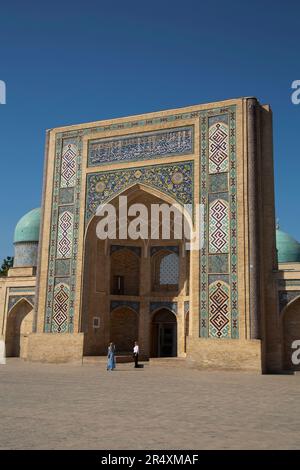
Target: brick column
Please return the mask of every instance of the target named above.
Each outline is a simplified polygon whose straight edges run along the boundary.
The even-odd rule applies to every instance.
[[[249,255],[250,271],[250,338],[255,339],[260,338],[261,323],[260,312],[261,293],[260,290],[260,271],[259,248],[259,210],[258,199],[259,195],[258,176],[259,167],[258,156],[258,104],[256,98],[248,99],[247,113],[248,149],[248,199],[249,221],[249,247],[250,251]]]
[[[185,336],[184,338],[185,332],[185,323],[184,306],[184,302],[183,300],[179,300],[177,304],[177,353],[178,357],[185,357],[184,344]]]
[[[139,340],[140,352],[141,356],[145,356],[149,357],[150,351],[150,330],[151,326],[149,308],[149,299],[151,288],[151,260],[149,248],[150,247],[144,246],[142,250],[140,262],[140,290],[139,294],[140,300],[139,323]]]

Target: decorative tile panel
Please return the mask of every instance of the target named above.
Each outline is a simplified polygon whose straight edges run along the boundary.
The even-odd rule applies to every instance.
[[[181,204],[193,204],[193,162],[188,162],[175,164],[159,165],[101,172],[87,174],[86,222],[95,214],[99,205],[104,203],[121,193],[127,188],[135,184],[143,184],[147,186],[155,188],[172,197]],[[181,182],[177,180],[174,182],[173,176],[179,174],[182,176]]]
[[[204,111],[200,113],[200,137],[201,141],[200,150],[201,169],[200,178],[200,201],[205,207],[205,217],[204,244],[200,254],[200,336],[218,338],[239,338],[238,311],[237,260],[237,202],[236,197],[237,189],[236,160],[236,122],[235,118],[236,106],[231,106],[222,110]]]
[[[58,230],[57,253],[57,258],[70,258],[72,254],[73,236],[73,228],[74,220],[73,213],[67,210],[60,212],[58,223]]]
[[[209,336],[219,338],[226,338],[230,337],[230,315],[229,311],[230,307],[230,289],[228,285],[221,281],[217,281],[209,286]]]
[[[80,191],[81,173],[82,131],[77,131],[75,136],[68,132],[64,137],[62,133],[57,134],[56,139],[54,181],[52,199],[52,208],[50,232],[49,260],[48,269],[48,280],[44,331],[48,333],[52,332],[59,333],[67,331],[73,333],[73,327],[75,288],[75,281],[77,261],[77,246],[79,222]],[[54,321],[54,316],[58,308],[57,297],[55,300],[55,290],[57,293],[57,284],[66,284],[69,291],[69,300],[66,304],[68,311],[67,321],[61,325],[58,325],[58,321]],[[72,172],[66,173],[63,179],[61,174],[66,168],[66,164],[62,166],[62,161],[70,144],[70,150],[76,151],[76,175],[75,180],[71,175]],[[71,188],[74,194],[73,203],[66,206],[60,196],[63,192],[67,193],[68,187],[62,189],[61,184],[67,186],[67,180],[70,187],[74,183],[74,188]],[[69,261],[69,271],[65,270],[66,266],[56,262],[57,258],[64,261],[66,256],[70,256]],[[64,220],[63,212],[69,212],[68,220]],[[73,228],[71,233],[70,222]],[[66,183],[61,183],[64,178]],[[72,214],[72,223],[70,214]],[[69,154],[67,158],[71,158]]]
[[[104,139],[89,142],[88,157],[88,166],[95,166],[107,163],[137,161],[178,155],[191,154],[193,151],[193,127],[179,128],[143,133],[127,136]]]
[[[221,199],[217,199],[210,204],[209,211],[209,253],[228,253],[229,247],[229,218],[228,203]]]
[[[61,188],[65,188],[74,187],[76,182],[76,168],[77,146],[71,142],[67,142],[63,149],[62,153],[61,174]]]
[[[70,289],[68,285],[64,283],[59,283],[55,286],[54,293],[53,315],[52,320],[52,332],[57,333],[67,332],[68,330],[69,311],[70,293]]]
[[[229,138],[228,124],[224,122],[215,122],[210,125],[209,130],[209,173],[218,173],[227,172],[229,168],[229,160],[228,156],[229,146]]]

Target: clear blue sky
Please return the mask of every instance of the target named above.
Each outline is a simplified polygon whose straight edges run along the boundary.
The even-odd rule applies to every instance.
[[[1,158],[0,233],[0,258],[13,253],[12,239],[15,224],[24,213],[40,205],[44,151],[45,129],[63,125],[91,121],[237,97],[255,95],[263,103],[271,103],[274,115],[274,148],[277,215],[283,228],[300,240],[299,200],[300,190],[299,136],[300,106],[291,104],[291,82],[300,78],[300,2],[292,0],[210,1],[192,0],[110,1],[92,0],[78,1],[54,0],[50,2],[13,0],[0,3],[0,79],[7,83],[7,105],[0,105],[0,154]]]

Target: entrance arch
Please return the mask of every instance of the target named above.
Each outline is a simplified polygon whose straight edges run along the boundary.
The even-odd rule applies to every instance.
[[[151,332],[152,338],[152,357],[173,357],[177,356],[177,319],[175,314],[166,308],[161,308],[153,315]]]
[[[33,312],[33,306],[24,298],[22,298],[14,305],[8,314],[5,339],[6,347],[6,357],[26,357],[27,353],[27,335],[32,332]]]
[[[291,347],[292,343],[296,340],[300,340],[300,296],[290,302],[282,313],[282,326],[283,348],[283,368],[290,370],[300,370],[300,364],[293,364],[292,359],[292,355],[294,351]]]
[[[153,355],[177,356],[177,318],[168,311],[169,321],[161,322],[160,333],[165,340],[159,350],[152,347],[153,332],[159,328],[158,324],[152,324],[153,312],[150,308],[151,303],[159,302],[162,309],[165,296],[170,303],[175,297],[182,297],[186,300],[190,270],[184,237],[179,239],[174,234],[175,215],[171,212],[170,217],[170,234],[166,240],[163,231],[163,212],[159,216],[157,231],[152,234],[150,220],[148,226],[148,238],[127,239],[120,235],[118,227],[112,238],[104,240],[97,238],[97,225],[100,219],[98,215],[92,216],[85,229],[84,244],[82,287],[82,298],[80,312],[80,327],[84,335],[84,355],[106,355],[108,342],[113,341],[118,352],[132,351],[133,342],[139,338],[141,350],[146,357]],[[177,202],[171,197],[153,188],[140,184],[135,184],[106,201],[115,206],[117,221],[121,217],[119,196],[127,196],[127,207],[142,203],[151,216],[152,203],[170,205]],[[134,313],[118,309],[129,309],[136,303],[141,307],[136,309]],[[135,219],[135,215],[127,215],[128,226]],[[183,342],[179,341],[179,353],[183,353]],[[128,330],[133,331],[128,339]],[[159,260],[158,264],[154,266],[154,260]],[[168,334],[170,345],[166,345]],[[147,226],[141,223],[143,229]]]
[[[132,352],[134,344],[134,342],[138,340],[138,316],[135,311],[128,307],[119,307],[111,312],[110,327],[110,339],[115,345],[117,353],[125,353]]]

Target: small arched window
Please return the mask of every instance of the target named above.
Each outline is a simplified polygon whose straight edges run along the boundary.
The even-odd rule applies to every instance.
[[[168,254],[161,259],[159,274],[159,281],[160,285],[178,285],[179,279],[179,259],[177,254],[173,253]]]

